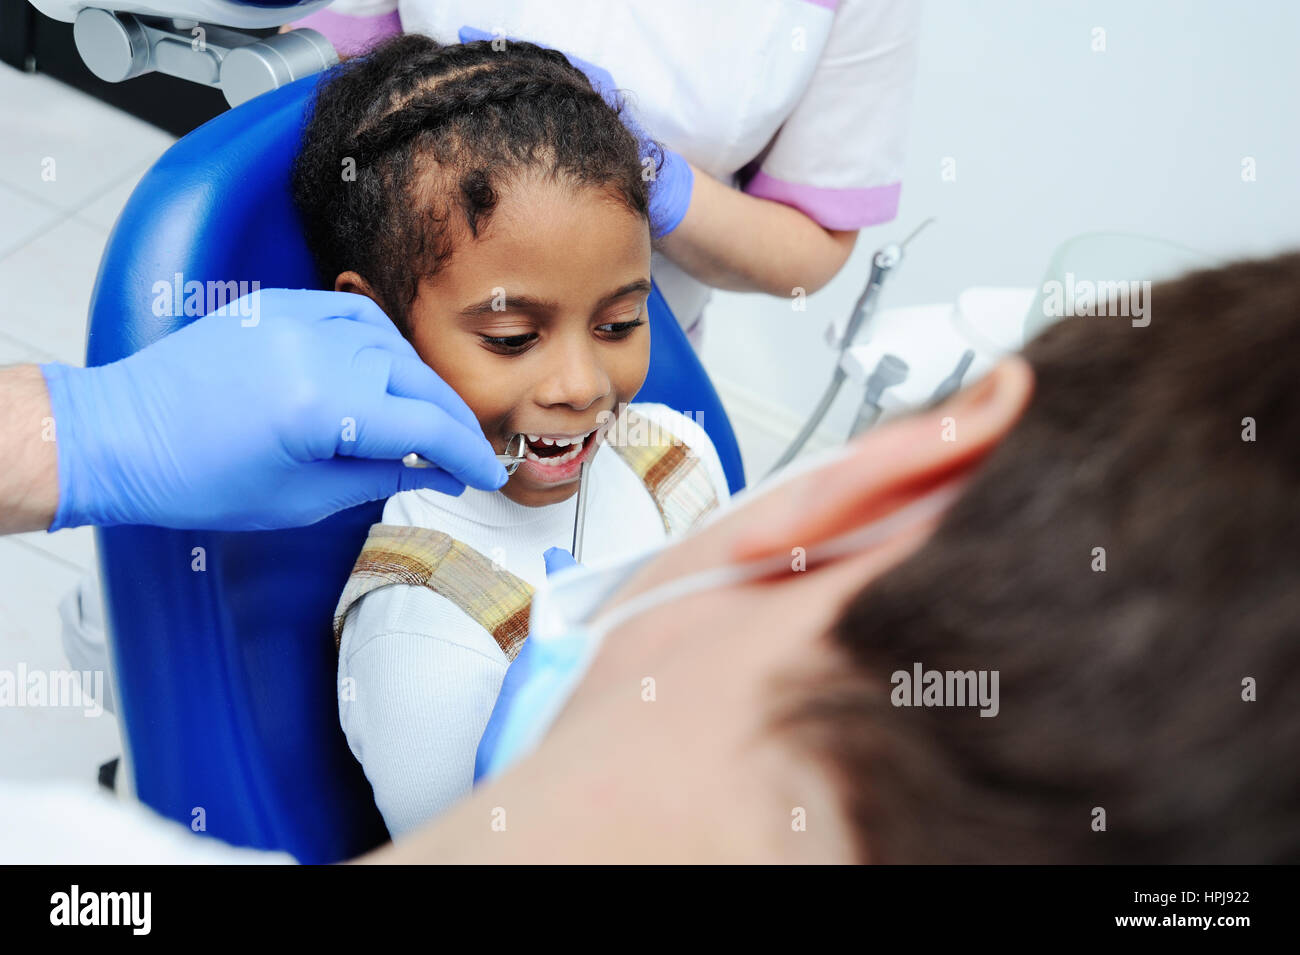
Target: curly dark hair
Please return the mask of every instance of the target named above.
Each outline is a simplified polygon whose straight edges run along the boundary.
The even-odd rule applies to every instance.
[[[441,45],[425,35],[402,35],[333,68],[318,86],[292,172],[292,193],[325,288],[343,271],[354,270],[366,279],[393,322],[409,337],[409,312],[421,279],[435,274],[452,253],[450,225],[458,215],[476,238],[497,205],[500,189],[524,169],[535,169],[566,183],[604,189],[648,222],[649,191],[636,139],[622,124],[623,100],[608,103],[562,53],[524,42]],[[651,144],[652,162],[662,165],[662,149]]]

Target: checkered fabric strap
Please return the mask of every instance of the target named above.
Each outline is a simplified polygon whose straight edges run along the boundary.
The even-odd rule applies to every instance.
[[[379,524],[373,525],[333,615],[336,652],[340,643],[344,622],[351,606],[371,591],[394,584],[425,586],[449,600],[491,634],[508,659],[514,661],[528,633],[528,621],[533,587],[467,545],[443,532],[419,527]]]
[[[716,493],[703,460],[685,444],[660,426],[629,408],[625,408],[622,421],[608,433],[610,447],[622,458],[645,485],[660,512],[666,530],[670,537],[683,533],[719,506]]]
[[[473,548],[443,532],[425,528],[382,524],[373,525],[334,613],[334,639],[337,652],[348,610],[367,593],[394,584],[425,586],[449,600],[492,635],[510,662],[514,660],[527,636],[533,587]],[[651,421],[626,408],[625,419],[611,435],[619,440],[607,442],[647,487],[670,536],[681,534],[719,506],[705,463],[690,448]]]

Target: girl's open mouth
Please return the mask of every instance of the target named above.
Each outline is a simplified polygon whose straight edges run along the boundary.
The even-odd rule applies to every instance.
[[[526,435],[525,459],[521,467],[532,481],[545,484],[565,483],[578,477],[582,463],[590,457],[598,443],[600,431],[599,427],[583,435],[553,438],[530,434]]]

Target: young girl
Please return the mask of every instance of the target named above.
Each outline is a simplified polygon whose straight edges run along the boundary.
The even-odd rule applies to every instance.
[[[424,490],[395,494],[365,545],[335,614],[340,719],[353,753],[362,763],[390,831],[396,837],[436,814],[471,787],[476,750],[506,672],[526,636],[531,593],[545,577],[544,550],[571,546],[580,466],[589,462],[583,562],[597,563],[629,556],[695,524],[728,496],[718,454],[696,422],[659,404],[628,404],[646,379],[650,344],[645,304],[651,287],[648,188],[636,140],[585,76],[559,53],[520,42],[494,51],[491,41],[441,47],[428,38],[409,34],[342,65],[321,85],[294,170],[294,196],[325,281],[337,290],[367,295],[383,307],[425,361],[464,399],[499,452],[518,434],[527,435],[527,459],[498,493],[469,490],[455,498]]]

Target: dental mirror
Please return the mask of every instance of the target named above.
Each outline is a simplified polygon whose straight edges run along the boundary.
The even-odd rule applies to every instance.
[[[524,434],[520,433],[511,437],[506,446],[506,453],[495,454],[496,459],[503,464],[505,470],[508,475],[513,475],[519,466],[525,458],[526,448],[526,438]],[[403,466],[410,468],[429,468],[437,466],[413,451],[402,458]],[[518,448],[514,454],[510,453],[510,447],[516,443],[517,438]]]

